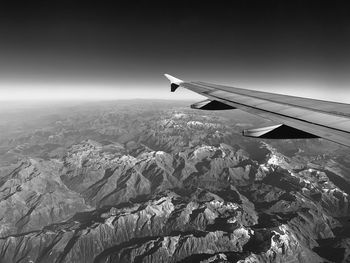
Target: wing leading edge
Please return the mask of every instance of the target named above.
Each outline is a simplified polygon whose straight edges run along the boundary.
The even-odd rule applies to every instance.
[[[257,129],[243,131],[243,135],[252,137],[271,138],[315,138],[319,137],[350,147],[350,105],[342,103],[324,101],[271,93],[238,88],[195,81],[187,82],[165,74],[171,83],[171,91],[173,92],[180,86],[200,94],[208,98],[207,104],[201,107],[193,106],[192,108],[212,110],[223,109],[232,109],[236,108],[277,122],[279,125]]]

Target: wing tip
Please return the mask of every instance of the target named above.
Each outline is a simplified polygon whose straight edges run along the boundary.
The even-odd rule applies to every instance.
[[[172,83],[170,84],[175,84],[179,85],[179,84],[183,83],[183,80],[182,80],[170,75],[171,74],[164,74],[164,76]]]

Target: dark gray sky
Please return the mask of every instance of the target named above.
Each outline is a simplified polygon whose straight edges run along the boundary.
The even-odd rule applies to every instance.
[[[177,95],[169,94],[167,83],[161,74],[168,73],[187,80],[199,80],[242,87],[303,96],[350,102],[349,76],[350,64],[350,10],[343,2],[331,1],[256,1],[242,0],[238,1],[183,2],[177,1],[150,2],[94,1],[50,1],[4,4],[0,9],[0,99],[29,98],[93,99],[130,98],[194,98],[191,93],[181,91]]]

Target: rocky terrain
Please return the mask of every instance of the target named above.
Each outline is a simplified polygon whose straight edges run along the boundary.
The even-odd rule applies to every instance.
[[[0,142],[0,262],[202,262],[350,262],[350,160],[349,149],[321,140],[256,140],[242,137],[239,132],[245,126],[264,124],[261,120],[240,112],[210,112],[190,110],[187,103],[166,101],[136,101],[115,102],[58,106],[47,108],[32,108],[0,115],[4,127]]]

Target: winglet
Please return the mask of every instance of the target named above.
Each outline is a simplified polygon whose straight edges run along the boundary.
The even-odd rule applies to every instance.
[[[181,84],[182,82],[183,84],[183,81],[168,74],[164,74],[165,77],[170,81],[171,85],[171,92],[174,92]]]

